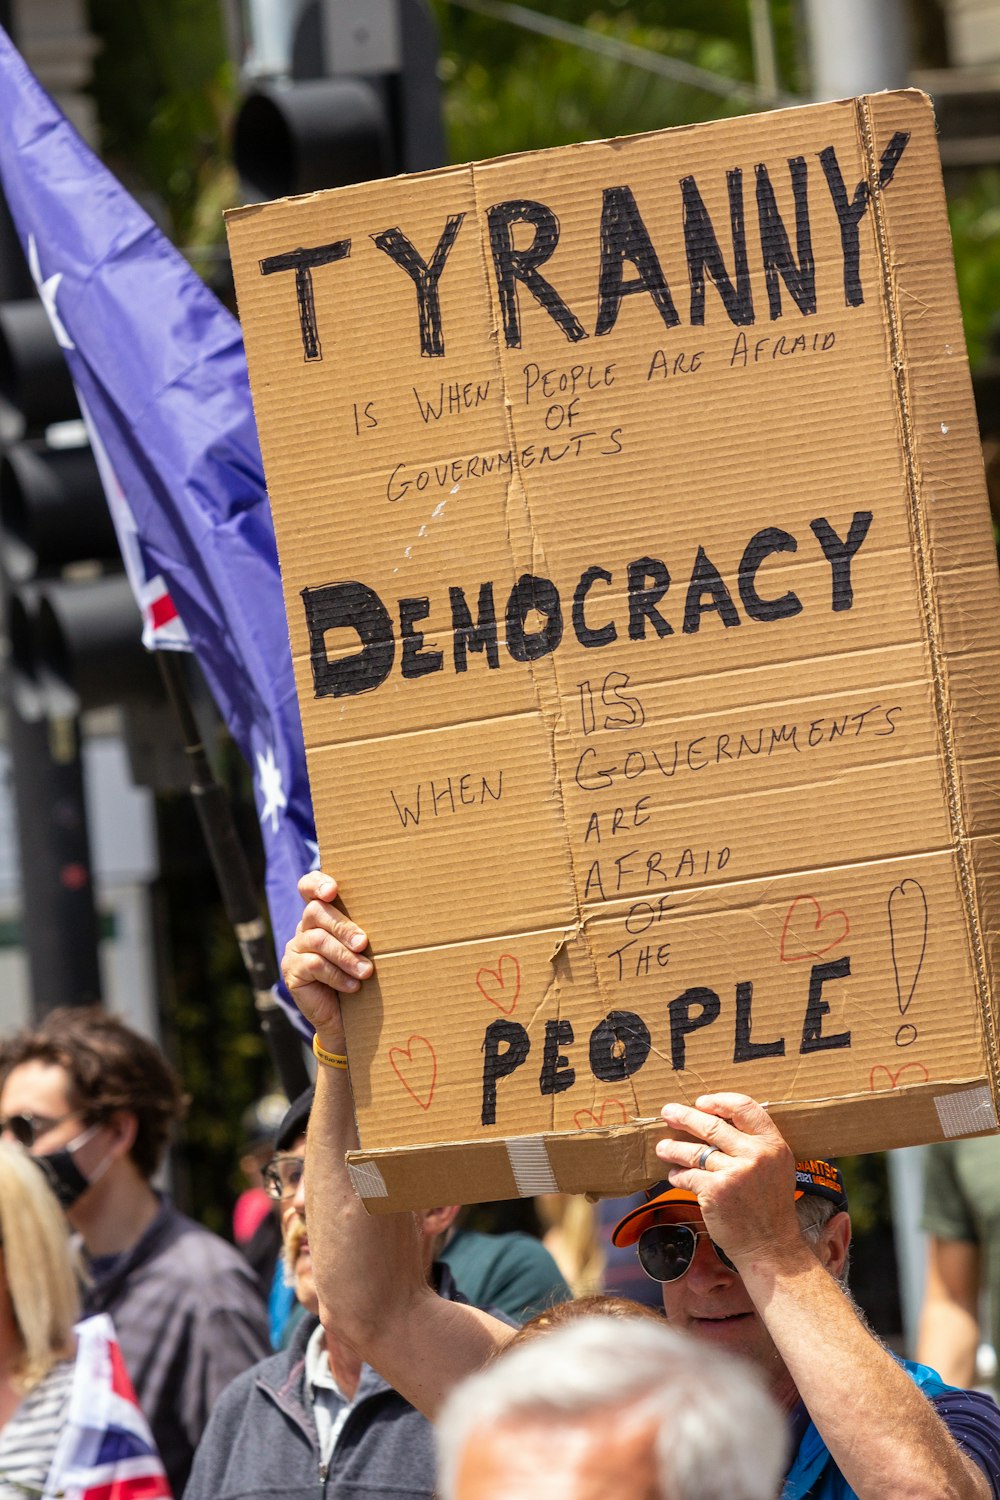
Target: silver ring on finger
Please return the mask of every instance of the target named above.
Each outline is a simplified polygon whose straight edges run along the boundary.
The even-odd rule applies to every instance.
[[[706,1170],[708,1161],[712,1154],[721,1150],[721,1148],[714,1146],[705,1146],[699,1154],[697,1161],[697,1166],[699,1170]]]

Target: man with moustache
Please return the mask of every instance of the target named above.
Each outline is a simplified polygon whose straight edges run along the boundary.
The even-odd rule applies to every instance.
[[[345,1344],[325,1332],[319,1322],[306,1219],[304,1161],[306,1132],[313,1096],[311,1087],[290,1106],[275,1139],[275,1155],[262,1172],[269,1193],[279,1202],[286,1269],[305,1311],[288,1348],[254,1366],[232,1382],[217,1404],[198,1450],[183,1500],[268,1500],[278,1493],[286,1500],[315,1500],[317,1489],[348,1493],[356,1500],[383,1500],[396,1495],[432,1500],[435,1476],[434,1441],[430,1424]],[[446,1267],[433,1265],[434,1254],[459,1210],[455,1204],[409,1216],[409,1226],[425,1277],[433,1275],[437,1292],[446,1300],[458,1295]]]
[[[797,1162],[765,1108],[744,1094],[719,1093],[663,1106],[662,1115],[674,1134],[655,1147],[666,1177],[615,1229],[618,1243],[638,1242],[644,1270],[662,1283],[663,1308],[673,1327],[751,1361],[788,1417],[794,1454],[781,1496],[789,1500],[1000,1500],[1000,1411],[979,1394],[947,1387],[932,1370],[899,1362],[869,1332],[844,1288],[851,1227],[839,1174],[829,1162]],[[355,992],[372,971],[365,934],[335,906],[336,881],[315,871],[298,884],[306,908],[281,965],[288,989],[314,1028],[319,1069],[309,1151],[316,1279],[324,1324],[349,1341],[432,1418],[458,1381],[485,1365],[510,1339],[509,1332],[479,1309],[442,1303],[418,1274],[405,1215],[369,1216],[352,1188],[343,1157],[357,1142],[339,994]],[[802,1207],[820,1205],[812,1217]]]

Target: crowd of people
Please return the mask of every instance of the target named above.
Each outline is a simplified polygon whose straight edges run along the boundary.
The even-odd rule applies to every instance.
[[[0,1500],[76,1500],[99,1494],[118,1500],[263,1500],[278,1496],[441,1496],[445,1500],[807,1500],[909,1496],[940,1500],[1000,1500],[1000,1406],[975,1383],[981,1285],[996,1286],[992,1315],[1000,1313],[1000,1241],[991,1228],[992,1141],[962,1142],[928,1151],[929,1282],[916,1364],[893,1355],[869,1330],[847,1287],[851,1224],[843,1179],[834,1162],[796,1161],[764,1107],[740,1093],[719,1093],[662,1110],[674,1133],[657,1146],[663,1178],[624,1207],[604,1248],[589,1207],[552,1198],[538,1205],[543,1235],[479,1233],[458,1204],[370,1217],[353,1191],[343,1157],[356,1143],[339,998],[371,973],[364,936],[335,905],[336,882],[318,872],[302,878],[303,916],[282,965],[287,986],[316,1031],[317,1081],[296,1101],[263,1100],[245,1120],[247,1191],[237,1207],[232,1246],[180,1213],[154,1183],[184,1102],[177,1076],[154,1044],[102,1010],[59,1010],[0,1045]],[[614,1296],[609,1272],[625,1263],[659,1296],[654,1308],[624,1275]]]

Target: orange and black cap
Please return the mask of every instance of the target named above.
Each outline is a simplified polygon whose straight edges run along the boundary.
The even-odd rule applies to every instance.
[[[627,1246],[635,1244],[642,1232],[651,1224],[656,1210],[670,1205],[683,1204],[698,1207],[698,1198],[690,1191],[672,1187],[668,1182],[659,1182],[646,1190],[646,1201],[628,1212],[613,1229],[611,1239],[614,1246]],[[795,1162],[795,1200],[807,1196],[819,1196],[831,1201],[839,1211],[847,1211],[848,1203],[841,1172],[834,1163],[824,1159],[803,1159]]]

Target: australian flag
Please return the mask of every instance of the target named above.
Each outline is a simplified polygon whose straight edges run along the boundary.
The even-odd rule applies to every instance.
[[[62,1496],[66,1500],[171,1500],[171,1491],[148,1425],[139,1407],[107,1313],[80,1322],[76,1329],[77,1347],[68,1421],[62,1433],[44,1491],[45,1497]]]
[[[302,910],[295,889],[298,876],[319,863],[273,531],[239,325],[86,145],[39,84],[0,28],[0,181],[43,304],[70,368],[144,623],[147,647],[193,648],[223,718],[251,768],[267,863],[266,882],[275,939],[281,951]]]

